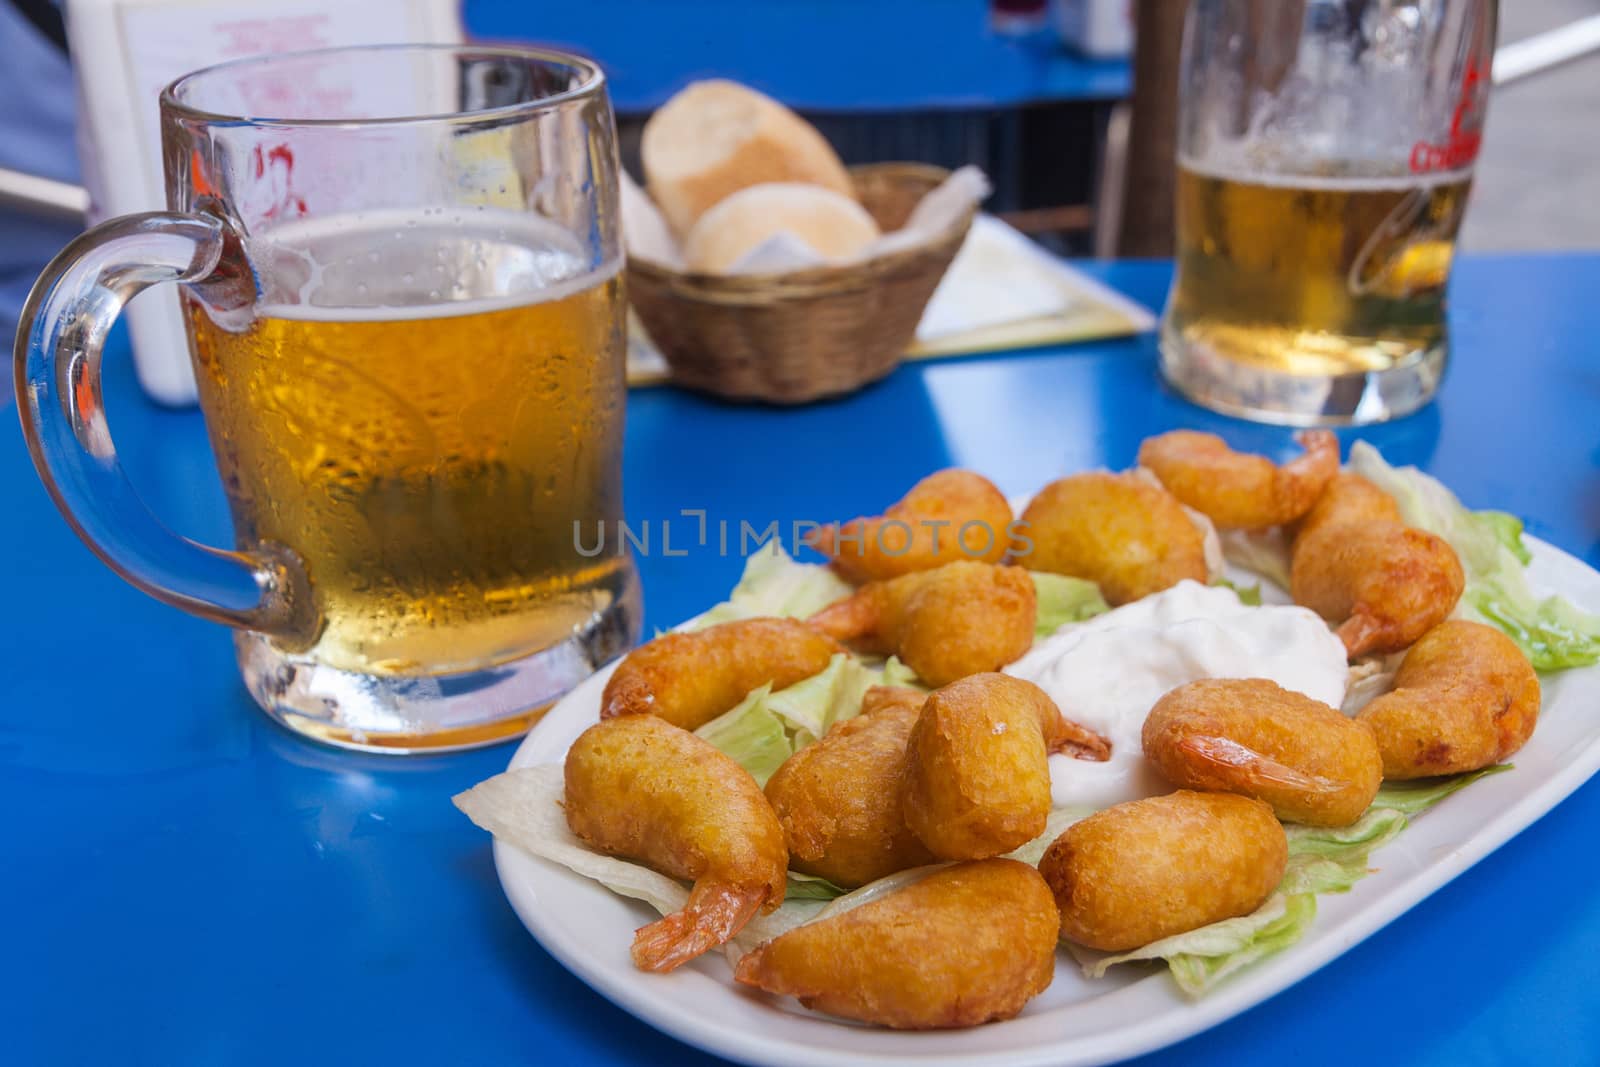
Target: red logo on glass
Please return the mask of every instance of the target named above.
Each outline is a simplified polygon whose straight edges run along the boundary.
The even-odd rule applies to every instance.
[[[1442,143],[1420,140],[1415,143],[1409,157],[1410,171],[1416,173],[1457,170],[1467,166],[1475,160],[1481,144],[1483,113],[1487,95],[1480,87],[1486,75],[1475,57],[1469,61],[1462,79],[1459,98],[1453,113],[1447,140]]]

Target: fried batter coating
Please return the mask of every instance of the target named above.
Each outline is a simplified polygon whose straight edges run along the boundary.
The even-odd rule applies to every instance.
[[[782,825],[793,869],[824,878],[849,890],[907,868],[931,863],[934,857],[909,829],[901,812],[900,793],[909,736],[926,695],[916,690],[876,687],[867,691],[858,716],[835,724],[821,739],[793,754],[771,777],[764,790]]]
[[[989,859],[940,869],[903,888],[833,917],[800,926],[768,942],[738,961],[735,980],[773,993],[797,996],[806,1007],[856,1020],[899,1029],[935,1029],[973,1026],[1014,1016],[1052,981],[1059,920],[1051,893],[1036,870],[1015,860]]]
[[[1181,790],[1172,794],[1119,804],[1071,825],[1050,847],[1038,865],[1060,908],[1062,937],[1091,948],[1107,951],[1126,951],[1224,919],[1245,915],[1259,907],[1281,881],[1287,861],[1287,840],[1283,828],[1266,803],[1239,795]]]
[[[749,773],[709,743],[653,715],[632,715],[603,721],[585,731],[571,746],[565,761],[565,815],[571,832],[597,851],[638,861],[664,874],[694,881],[685,908],[637,930],[632,947],[633,962],[644,971],[668,972],[736,935],[759,909],[770,911],[782,904],[787,880],[787,853],[777,816]]]
[[[1203,534],[1171,493],[1134,473],[1087,472],[1056,480],[1038,493],[1024,510],[1021,530],[1033,543],[1031,550],[1016,560],[1029,568],[1095,581],[1109,604],[1117,606],[1170,587],[1187,578],[1204,583],[1208,577]]]
[[[1541,703],[1540,682],[1529,660],[1512,640],[1494,627],[1463,620],[1450,620],[1432,629],[1414,644],[1404,658],[1394,680],[1394,690],[1371,701],[1357,717],[1373,729],[1380,747],[1385,778],[1398,780],[1466,772],[1499,763],[1519,750],[1535,730]]]
[[[1087,729],[1065,720],[1051,698],[1035,684],[1002,674],[976,674],[929,694],[909,738],[902,799],[905,821],[936,857],[949,860],[981,859],[1010,852],[1043,832],[1052,802],[1047,757],[1049,753],[1074,749],[1090,758],[1106,759],[1110,744]]]
[[[751,690],[769,683],[777,690],[823,672],[834,654],[844,651],[836,642],[797,620],[785,618],[754,618],[718,624],[699,631],[665,633],[634,650],[619,665],[606,684],[601,703],[601,718],[650,713],[687,730],[694,730],[738,704]]]
[[[987,478],[968,470],[946,469],[922,478],[902,499],[879,516],[857,518],[842,524],[831,524],[810,532],[806,544],[832,559],[835,570],[854,583],[887,579],[961,560],[997,563],[1006,555],[1013,514],[1004,495]]]
[[[1323,703],[1264,679],[1205,679],[1178,686],[1156,703],[1145,720],[1142,737],[1144,753],[1166,779],[1183,788],[1238,793],[1268,802],[1279,819],[1320,826],[1346,826],[1361,818],[1382,783],[1382,760],[1370,728]]]
[[[1022,656],[1032,646],[1037,609],[1036,590],[1025,569],[972,561],[961,561],[867,585],[811,617],[807,622],[822,632],[876,654],[897,654],[924,682],[936,687],[975,673],[996,670]]]
[[[1309,512],[1339,469],[1339,444],[1333,433],[1325,430],[1304,431],[1296,436],[1306,454],[1280,467],[1261,455],[1234,452],[1218,435],[1180,429],[1145,440],[1139,451],[1139,464],[1151,471],[1180,502],[1208,516],[1219,528],[1258,529],[1287,523]]]
[[[1449,543],[1434,534],[1388,519],[1342,519],[1324,516],[1296,536],[1291,557],[1291,594],[1295,602],[1309,608],[1338,625],[1337,632],[1351,659],[1370,652],[1401,651],[1452,613],[1466,582],[1459,558]]]
[[[1296,536],[1306,536],[1320,526],[1349,522],[1402,521],[1398,506],[1394,498],[1360,475],[1341,471],[1335,476],[1309,513],[1296,526]]]

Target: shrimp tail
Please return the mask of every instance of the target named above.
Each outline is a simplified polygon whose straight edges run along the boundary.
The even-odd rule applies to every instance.
[[[847,577],[855,575],[859,581],[869,539],[867,532],[868,523],[877,520],[858,517],[842,524],[832,523],[809,530],[803,539],[805,544],[827,558],[834,568]]]
[[[872,589],[863,589],[824,608],[807,619],[807,624],[838,641],[851,641],[873,636],[878,629],[882,616],[880,599]]]
[[[803,538],[804,544],[832,560],[836,558],[839,544],[838,538],[839,530],[838,524],[829,524],[809,530]]]
[[[768,885],[736,886],[723,883],[698,882],[692,889],[685,907],[637,930],[631,949],[633,961],[639,969],[656,973],[669,972],[733,937],[745,926],[771,894]]]
[[[1376,649],[1389,638],[1389,627],[1383,622],[1358,606],[1353,614],[1337,629],[1336,633],[1346,648],[1348,657],[1353,659]]]
[[[1046,750],[1051,754],[1064,754],[1074,759],[1095,762],[1104,762],[1110,759],[1112,745],[1108,739],[1092,730],[1063,716],[1058,716],[1058,721],[1045,729]]]
[[[1344,788],[1340,783],[1321,777],[1304,773],[1272,759],[1229,739],[1213,736],[1191,735],[1178,740],[1177,748],[1188,758],[1203,766],[1230,788],[1253,790],[1265,785],[1281,786],[1305,792],[1321,794],[1335,793]]]
[[[1297,457],[1284,465],[1284,469],[1291,469],[1298,472],[1303,471],[1319,472],[1327,465],[1337,468],[1339,460],[1339,445],[1337,437],[1329,430],[1303,430],[1294,437],[1304,450],[1304,455]]]
[[[612,677],[603,694],[600,719],[609,719],[624,715],[646,713],[650,711],[654,701],[653,687],[640,671],[624,660]]]

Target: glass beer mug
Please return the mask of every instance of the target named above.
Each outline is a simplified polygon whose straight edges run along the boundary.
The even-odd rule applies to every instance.
[[[170,85],[159,102],[169,211],[114,219],[82,235],[49,266],[29,298],[17,344],[18,397],[25,432],[41,477],[70,523],[103,560],[136,586],[172,605],[236,628],[236,653],[248,690],[267,712],[297,731],[339,745],[389,751],[435,750],[486,743],[523,731],[545,705],[637,639],[641,608],[636,574],[626,554],[584,558],[572,531],[620,519],[625,351],[614,124],[601,73],[590,62],[557,53],[471,46],[401,46],[334,49],[240,60],[191,74]],[[166,530],[140,503],[119,467],[100,396],[100,347],[122,305],[145,287],[179,282],[200,400],[237,534],[233,550],[197,545]]]
[[[1436,389],[1448,356],[1444,293],[1481,139],[1498,17],[1496,0],[1194,0],[1185,23],[1179,87],[1175,278],[1161,332],[1161,362],[1167,380],[1197,402],[1228,413],[1288,424],[1367,423],[1403,415],[1427,403]]]

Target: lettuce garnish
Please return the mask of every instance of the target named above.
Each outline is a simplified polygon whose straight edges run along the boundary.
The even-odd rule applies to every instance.
[[[738,705],[694,732],[740,764],[763,786],[780,765],[799,749],[822,737],[834,723],[857,715],[865,690],[876,685],[912,685],[915,677],[893,657],[881,667],[871,667],[848,654],[835,654],[825,671],[776,692],[768,684],[753,691]]]
[[[826,565],[796,562],[775,539],[747,557],[741,579],[730,594],[729,600],[715,606],[699,618],[692,628],[699,629],[713,624],[755,617],[808,617],[830,604],[851,594],[854,588]]]
[[[1532,558],[1522,538],[1522,521],[1501,511],[1469,511],[1445,485],[1412,467],[1392,467],[1371,444],[1356,442],[1350,450],[1349,469],[1373,482],[1394,498],[1405,521],[1446,539],[1457,552],[1468,580],[1456,614],[1498,627],[1518,644],[1538,671],[1552,671],[1600,663],[1600,617],[1586,612],[1558,596],[1538,598],[1529,589],[1524,568]]]
[[[1242,604],[1249,606],[1261,606],[1263,602],[1260,583],[1259,582],[1248,585],[1241,584],[1224,577],[1220,577],[1211,581],[1210,585],[1224,587],[1234,592]]]
[[[1036,592],[1037,608],[1035,631],[1036,640],[1051,636],[1063,625],[1082,621],[1110,610],[1096,584],[1087,580],[1042,572],[1029,571]]]

